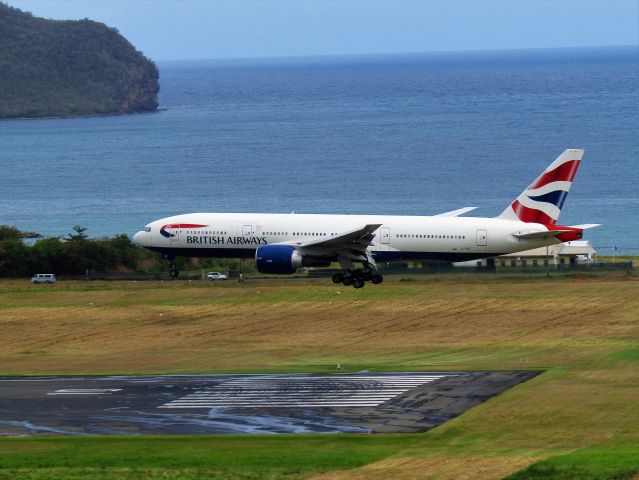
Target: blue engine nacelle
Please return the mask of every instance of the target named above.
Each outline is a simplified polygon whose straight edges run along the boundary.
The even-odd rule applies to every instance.
[[[302,266],[302,255],[295,247],[286,245],[262,245],[256,249],[255,257],[257,269],[260,273],[277,274],[293,274],[296,270]]]

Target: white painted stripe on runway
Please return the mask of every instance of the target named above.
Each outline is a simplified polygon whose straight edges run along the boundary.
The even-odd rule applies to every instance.
[[[359,389],[337,390],[290,390],[256,391],[256,390],[248,392],[244,391],[239,392],[231,391],[200,392],[188,395],[185,397],[192,398],[218,396],[238,395],[247,396],[265,396],[280,395],[303,394],[312,393],[321,395],[322,394],[334,394],[349,395],[353,394],[372,395],[378,393],[388,394],[399,393],[408,390],[405,388],[402,389],[375,389],[365,390]]]
[[[46,393],[48,395],[99,395],[110,394],[115,392],[123,390],[119,388],[114,388],[112,389],[60,389],[53,392]]]
[[[328,386],[342,388],[346,388],[350,387],[357,388],[370,388],[371,386],[388,388],[394,386],[401,387],[418,385],[430,382],[435,380],[429,379],[423,379],[423,380],[412,382],[370,382],[366,383],[360,382],[331,382],[303,383],[275,382],[267,384],[245,384],[241,385],[237,384],[220,384],[218,388],[237,389],[269,389],[282,388],[282,386],[295,386],[295,388],[313,388],[315,389],[324,386]]]
[[[345,376],[333,375],[311,376],[307,375],[291,376],[278,375],[236,378],[190,394],[157,407],[174,409],[227,407],[233,408],[284,407],[374,407],[386,402],[416,387],[453,375],[441,374],[428,375],[407,375],[395,376],[373,375]]]
[[[237,396],[210,397],[190,398],[184,398],[177,400],[172,401],[174,402],[181,401],[196,402],[219,401],[233,400],[238,401],[261,401],[305,399],[312,398],[316,400],[349,399],[357,399],[368,398],[372,399],[377,398],[392,398],[398,395],[396,392],[392,394],[360,395],[359,396],[347,395],[329,395],[321,396],[297,395],[285,396],[287,395],[275,396],[249,397]]]
[[[171,402],[170,405],[197,405],[220,404],[249,404],[253,405],[264,404],[279,404],[302,403],[356,403],[379,402],[383,402],[385,399],[370,399],[366,398],[356,399],[308,399],[295,399],[291,400],[287,399],[279,399],[259,401],[248,401],[240,399],[228,399],[224,401],[214,401],[192,402],[187,401],[181,402]]]
[[[363,395],[386,394],[394,394],[406,391],[408,389],[404,388],[402,389],[380,389],[360,390],[356,389],[342,390],[290,390],[268,391],[253,391],[249,392],[223,391],[199,392],[185,396],[185,398],[206,398],[214,396],[235,396],[239,395],[246,396],[267,396],[282,395],[286,396],[293,395],[301,395],[308,396],[308,394],[325,395],[351,395],[358,394]]]
[[[341,378],[343,379],[325,378],[311,379],[307,378],[301,379],[292,379],[276,378],[266,381],[262,379],[254,381],[242,380],[231,380],[223,383],[229,385],[242,385],[265,384],[269,384],[274,381],[279,382],[306,383],[310,384],[327,382],[326,381],[338,383],[369,382],[398,383],[404,383],[402,382],[413,383],[428,380],[433,380],[445,377],[441,376],[435,376],[437,377],[387,378],[373,378],[369,379],[361,378]]]
[[[398,381],[396,382],[407,381],[417,381],[425,379],[431,379],[442,378],[442,376],[436,376],[434,377],[421,377],[399,378],[390,377],[388,378],[376,378],[366,379],[362,377],[336,378],[325,377],[319,378],[311,378],[307,377],[295,379],[296,378],[282,378],[262,379],[258,379],[251,381],[247,379],[235,380],[228,380],[224,383],[233,384],[244,384],[265,383],[269,383],[273,381],[302,382],[323,382],[327,381],[336,382],[372,381],[384,381],[391,382]]]
[[[205,397],[211,395],[235,395],[239,394],[246,395],[279,395],[289,395],[292,393],[315,393],[319,394],[326,393],[335,393],[348,394],[358,392],[360,392],[364,394],[376,392],[402,392],[406,390],[406,388],[361,388],[320,389],[302,388],[292,390],[288,389],[270,390],[252,390],[248,391],[244,390],[218,390],[207,392],[192,393],[187,396],[192,397]]]
[[[326,405],[333,405],[356,406],[366,404],[378,405],[385,402],[385,400],[362,399],[357,401],[345,400],[318,401],[313,399],[306,399],[302,400],[292,401],[254,402],[235,401],[223,402],[208,402],[193,404],[194,403],[174,404],[168,404],[167,407],[183,407],[196,408],[222,406],[227,406],[231,407],[236,406],[246,406],[250,407],[269,406],[295,406],[303,404]]]
[[[229,388],[242,388],[246,387],[255,388],[259,387],[262,388],[275,388],[280,385],[285,384],[292,383],[300,387],[315,387],[319,385],[361,385],[365,382],[316,382],[312,383],[292,382],[279,382],[275,381],[270,383],[244,383],[240,384],[236,383],[225,383],[220,385]],[[364,383],[367,385],[382,385],[386,386],[397,385],[401,386],[406,385],[418,385],[425,382],[433,381],[436,379],[421,379],[416,381],[385,382],[381,381],[373,381]]]
[[[414,378],[433,377],[452,376],[458,374],[450,373],[430,373],[426,374],[410,373],[408,374],[379,374],[375,375],[369,374],[320,374],[316,375],[310,374],[281,374],[260,376],[256,374],[248,374],[248,376],[236,378],[232,377],[233,380],[241,381],[242,380],[251,381],[254,376],[256,380],[261,380],[277,378],[292,380],[303,378],[309,378],[313,379],[318,378],[340,379],[361,378],[386,378],[390,379],[397,378]]]
[[[288,396],[284,395],[278,396],[249,397],[235,396],[211,397],[189,398],[182,397],[169,403],[184,402],[189,402],[194,403],[222,401],[253,401],[257,402],[272,401],[285,401],[301,399],[307,400],[312,399],[316,401],[344,400],[349,399],[355,400],[387,398],[393,398],[397,396],[397,392],[392,394],[362,395],[357,396],[347,395],[327,395],[323,396],[303,395],[294,395]]]
[[[320,408],[343,407],[376,407],[380,405],[376,401],[375,403],[354,405],[349,403],[345,404],[300,404],[270,405],[243,405],[239,404],[219,405],[191,406],[161,406],[157,408],[166,409],[193,409],[232,408]]]

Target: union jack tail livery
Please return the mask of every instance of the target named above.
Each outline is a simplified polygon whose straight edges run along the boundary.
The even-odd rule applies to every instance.
[[[528,223],[537,223],[547,225],[555,225],[558,219],[564,202],[581,161],[584,151],[580,149],[567,149],[548,167],[542,173],[523,193],[497,217],[509,220],[517,220]]]

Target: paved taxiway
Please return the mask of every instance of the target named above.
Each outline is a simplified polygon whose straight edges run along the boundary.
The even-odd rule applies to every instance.
[[[184,375],[81,377],[24,377],[0,378],[0,435],[75,434],[111,434],[144,433],[151,434],[256,433],[400,432],[420,432],[436,426],[499,393],[538,374],[530,371],[500,371],[496,372],[468,372],[370,373],[315,375],[299,374],[279,375]]]

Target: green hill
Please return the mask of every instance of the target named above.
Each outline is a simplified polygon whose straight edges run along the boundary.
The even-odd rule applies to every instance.
[[[61,21],[38,18],[0,2],[0,117],[28,117],[65,116],[153,111],[157,109],[158,71],[155,64],[138,51],[115,29],[87,19],[76,21]]]

